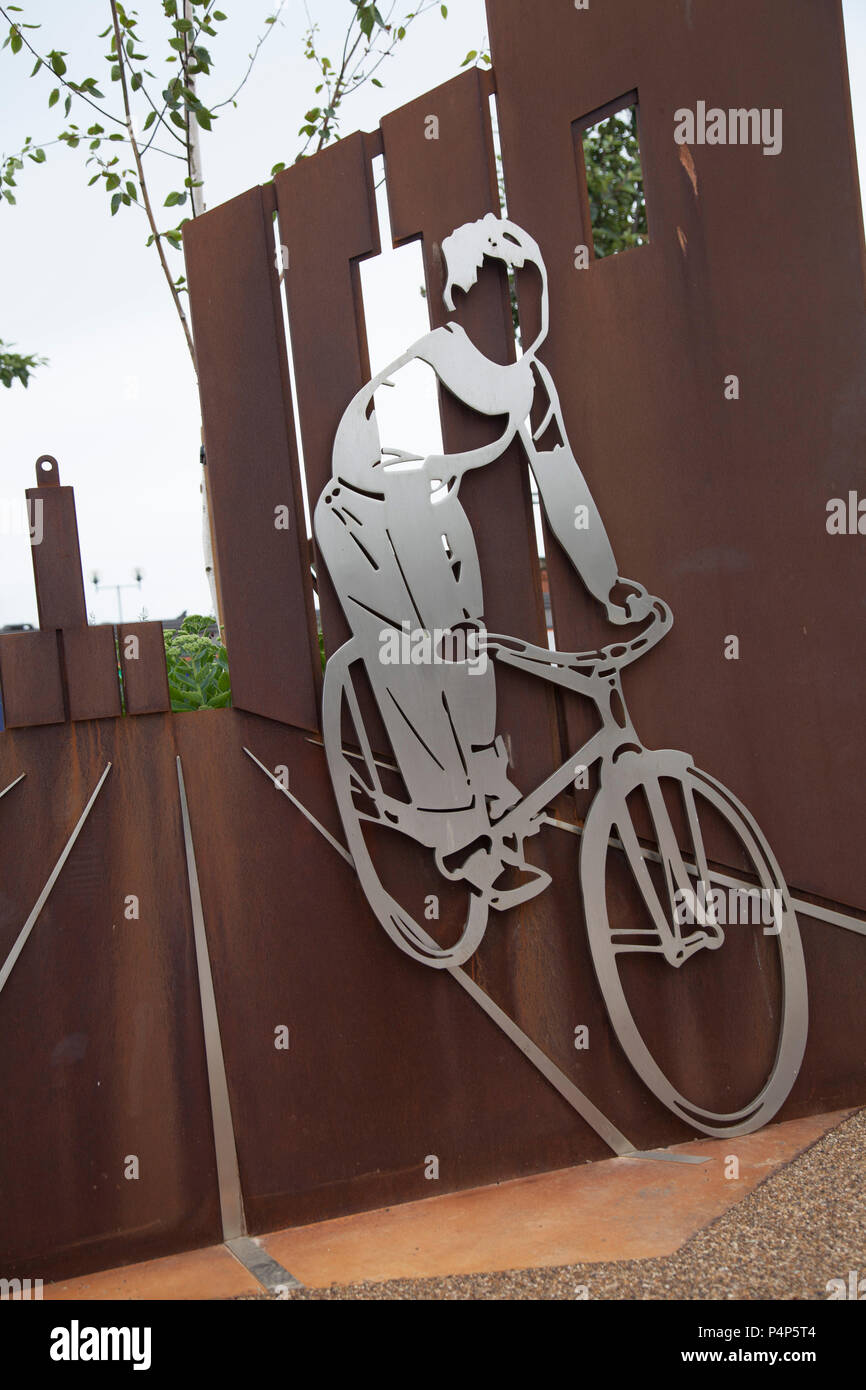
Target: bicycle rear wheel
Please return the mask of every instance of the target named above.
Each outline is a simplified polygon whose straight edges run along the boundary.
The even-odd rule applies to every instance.
[[[365,837],[362,816],[355,801],[360,798],[373,808],[381,805],[384,798],[352,681],[351,664],[359,658],[351,639],[327,661],[323,690],[323,740],[330,775],[347,842],[362,889],[380,925],[399,949],[421,964],[437,969],[449,969],[462,965],[473,955],[486,931],[490,907],[487,896],[467,889],[466,921],[458,940],[450,947],[441,947],[383,885]],[[343,746],[344,728],[353,729],[351,739],[361,751],[360,757],[351,760]],[[385,815],[378,820],[368,815],[366,819],[390,829]]]
[[[580,857],[581,888],[593,964],[615,1034],[633,1068],[663,1104],[690,1125],[709,1136],[749,1134],[769,1121],[786,1099],[797,1076],[805,1049],[808,1021],[805,965],[798,926],[788,890],[768,843],[748,811],[720,782],[696,769],[684,753],[666,752],[628,754],[600,789],[584,827]],[[725,964],[728,983],[740,981],[746,969],[753,971],[752,1000],[768,997],[742,1026],[746,1048],[723,1060],[683,1046],[676,1019],[657,1019],[677,998],[693,1039],[710,1021],[707,1002],[735,1017],[743,999],[714,998],[713,976],[719,958],[704,951],[725,948],[739,951],[734,972]],[[731,924],[720,934],[700,919],[691,939],[681,937],[679,916],[686,886],[698,897],[697,883],[725,886],[738,902],[758,888],[762,900],[774,903],[778,923],[767,931],[764,920]],[[760,1047],[768,1054],[774,1041],[772,1063],[744,1102],[741,1094],[726,1108],[706,1104],[706,1094],[685,1094],[679,1074],[686,1072],[698,1093],[712,1071],[716,1093],[736,1090],[739,1059],[747,1071]],[[738,878],[738,867],[722,873],[708,864],[702,823],[709,809],[723,824],[730,844],[739,847],[739,872],[745,860],[749,879]],[[669,812],[660,788],[664,778],[675,785],[685,809],[677,847]],[[645,792],[651,829],[641,845],[627,798],[635,791]],[[629,882],[612,914],[608,902],[613,856],[619,857],[616,873],[623,877],[623,860],[627,866]],[[770,950],[777,952],[779,1000],[769,1000],[767,977]],[[637,1009],[622,978],[625,973],[643,989],[642,1008]],[[647,1043],[645,1033],[665,1033],[665,1045]],[[719,1071],[728,1066],[731,1080],[719,1079]],[[672,970],[681,989],[673,996]],[[731,1036],[737,1031],[723,1018]],[[653,1053],[662,1050],[663,1063]]]

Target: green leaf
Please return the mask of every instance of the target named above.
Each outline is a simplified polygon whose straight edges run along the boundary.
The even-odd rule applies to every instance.
[[[470,50],[466,57],[462,62],[461,67],[465,67],[470,63],[475,61],[478,57],[478,50]]]
[[[120,193],[114,193],[112,196],[110,206],[111,216],[115,215],[122,201]]]
[[[447,19],[448,15],[448,8],[446,4],[441,4],[440,8],[441,12],[443,18]]]
[[[199,106],[195,108],[195,115],[199,125],[209,132],[212,128],[212,117],[210,112],[204,106]]]
[[[120,177],[115,172],[106,176],[106,188],[109,192],[120,186]]]
[[[53,51],[47,56],[52,69],[56,76],[61,77],[66,73],[67,69],[64,59],[64,56],[61,52]]]
[[[185,201],[187,196],[185,192],[174,191],[169,193],[164,202],[163,206],[168,207],[182,205]]]
[[[49,96],[48,103],[49,108],[53,107],[59,100],[60,96],[60,89],[56,88],[51,91]]]
[[[155,120],[157,112],[151,109],[146,118],[142,129],[146,131]]]

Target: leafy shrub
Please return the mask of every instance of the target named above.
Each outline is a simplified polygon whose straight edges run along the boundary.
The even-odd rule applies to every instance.
[[[193,615],[185,618],[179,630],[164,632],[169,688],[172,710],[178,712],[224,708],[232,702],[226,648],[210,634],[217,629],[214,618]]]

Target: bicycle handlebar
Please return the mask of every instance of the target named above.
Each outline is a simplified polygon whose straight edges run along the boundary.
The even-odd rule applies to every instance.
[[[592,674],[600,668],[622,669],[656,645],[672,627],[673,617],[671,610],[663,600],[653,598],[649,625],[630,641],[613,643],[602,648],[581,653],[563,652],[539,647],[522,639],[499,634],[487,633],[485,645],[487,651],[495,655],[500,654],[505,661],[523,658],[528,663],[574,669],[583,668],[581,674],[590,674],[585,668],[593,668]]]

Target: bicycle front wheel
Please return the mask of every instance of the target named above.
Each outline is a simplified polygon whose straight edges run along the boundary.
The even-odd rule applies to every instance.
[[[600,790],[584,826],[580,859],[581,886],[592,960],[614,1031],[629,1061],[649,1089],[670,1110],[703,1134],[732,1137],[752,1132],[768,1122],[787,1098],[803,1060],[808,1026],[806,974],[801,939],[789,892],[768,843],[747,809],[718,781],[693,767],[686,754],[668,752],[628,754]],[[697,904],[697,915],[684,930],[683,904]],[[708,834],[717,850],[715,862],[708,857]],[[698,905],[710,902],[709,917]]]

